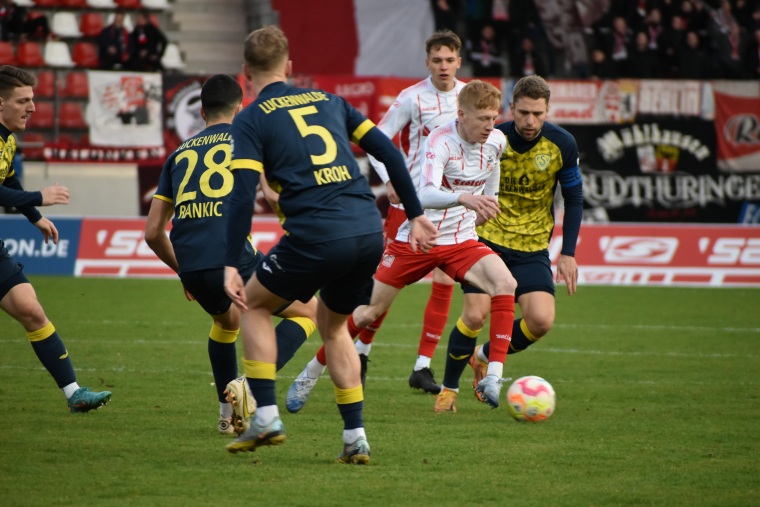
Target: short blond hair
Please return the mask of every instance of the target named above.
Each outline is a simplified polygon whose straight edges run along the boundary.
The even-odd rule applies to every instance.
[[[287,61],[289,54],[289,47],[287,38],[280,28],[270,25],[251,32],[246,39],[244,47],[244,58],[247,65],[252,71],[267,72],[274,70],[279,65]]]
[[[465,108],[481,110],[490,109],[501,109],[502,95],[500,90],[489,83],[479,80],[473,80],[466,84],[459,93],[458,99],[460,108]]]

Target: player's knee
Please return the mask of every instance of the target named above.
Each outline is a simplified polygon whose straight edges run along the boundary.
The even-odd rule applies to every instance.
[[[540,338],[547,334],[553,326],[554,320],[554,314],[544,314],[528,318],[526,315],[525,320],[528,328],[533,336]]]
[[[468,328],[477,330],[478,329],[482,329],[485,325],[489,312],[489,308],[469,307],[471,308],[465,307],[461,319]]]
[[[517,282],[515,278],[510,274],[508,276],[504,276],[497,278],[493,281],[493,295],[504,295],[502,294],[510,295],[514,295],[517,288]]]
[[[16,318],[26,330],[30,332],[38,330],[47,325],[48,320],[42,307],[36,300],[19,305],[17,308]]]

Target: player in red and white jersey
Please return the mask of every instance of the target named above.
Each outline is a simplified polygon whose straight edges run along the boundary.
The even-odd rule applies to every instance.
[[[377,127],[393,140],[399,134],[399,148],[403,155],[412,180],[417,184],[424,154],[422,150],[426,138],[432,130],[455,119],[457,115],[457,98],[465,83],[456,80],[456,74],[461,65],[461,41],[455,33],[449,30],[434,32],[426,41],[426,66],[430,73],[429,77],[403,90],[390,107]],[[417,362],[409,379],[409,386],[434,394],[440,393],[440,387],[435,381],[430,365],[431,359],[447,322],[453,290],[454,281],[443,272],[435,268],[433,275],[431,295],[425,310]],[[302,408],[325,368],[326,358],[322,347],[292,384],[287,397],[287,409],[294,413]],[[387,193],[390,204],[384,223],[384,232],[386,244],[395,238],[399,227],[406,219],[404,209],[390,181],[384,165],[373,157],[369,156],[370,163],[387,187]],[[385,317],[384,313],[374,322],[359,331],[356,346],[361,362],[363,383],[366,376],[367,360],[374,337]]]
[[[508,350],[514,318],[514,298],[517,282],[496,253],[477,240],[476,225],[500,214],[497,198],[500,174],[499,160],[506,146],[506,136],[494,128],[501,102],[501,92],[492,85],[476,80],[467,84],[460,93],[457,119],[433,131],[426,141],[418,193],[426,215],[440,231],[435,246],[428,252],[413,252],[409,240],[409,224],[403,223],[395,239],[387,244],[380,264],[374,276],[375,281],[370,304],[357,307],[348,320],[349,332],[366,326],[385,313],[402,288],[421,279],[434,268],[439,268],[455,281],[475,286],[491,295],[490,333],[491,343],[488,372],[475,389],[492,407],[498,406],[503,366]],[[445,379],[435,405],[435,412],[456,411],[454,404],[459,389],[458,381],[467,362],[458,359],[469,358],[475,348],[475,340],[464,338],[449,340]]]
[[[436,241],[436,245],[454,245],[478,238],[475,228],[477,216],[477,203],[471,208],[459,203],[461,199],[467,199],[466,194],[493,196],[498,194],[500,173],[499,168],[499,159],[506,146],[506,139],[502,132],[497,130],[479,132],[474,140],[466,140],[459,134],[461,120],[457,119],[446,125],[435,129],[427,139],[424,164],[420,176],[418,191],[426,215],[436,226],[440,234]],[[405,221],[400,228],[395,241],[409,243],[409,224]],[[477,107],[485,119],[488,111]]]

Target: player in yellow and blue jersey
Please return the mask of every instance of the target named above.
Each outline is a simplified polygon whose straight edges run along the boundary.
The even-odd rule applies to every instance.
[[[95,392],[86,387],[79,387],[67,349],[52,323],[48,319],[31,284],[22,271],[24,267],[10,256],[1,239],[0,242],[0,307],[23,326],[38,358],[65,394],[70,412],[86,412],[106,404],[112,398],[109,391]],[[56,185],[34,192],[25,191],[15,174],[12,162],[16,153],[17,145],[14,133],[25,130],[27,121],[35,111],[33,88],[36,84],[36,77],[27,71],[9,66],[0,66],[0,206],[15,206],[34,225],[43,233],[44,241],[58,243],[58,231],[53,222],[42,216],[35,206],[44,206],[69,203],[69,189]]]
[[[499,254],[517,281],[516,300],[521,310],[521,318],[514,320],[509,353],[515,353],[525,349],[542,337],[551,329],[555,316],[555,290],[548,247],[554,228],[554,198],[556,187],[560,185],[565,207],[562,250],[557,265],[556,281],[565,280],[569,295],[576,293],[578,273],[574,255],[582,217],[582,181],[578,163],[578,148],[574,137],[561,127],[545,121],[549,109],[550,87],[542,77],[534,75],[522,78],[515,84],[510,108],[515,119],[497,126],[507,137],[507,146],[501,157],[501,179],[499,193],[501,213],[478,228],[479,239]],[[490,306],[490,298],[474,286],[464,286],[464,312],[450,333],[450,340],[472,343],[485,323]],[[444,383],[457,380],[469,361],[475,372],[474,388],[486,374],[491,342],[477,349],[473,356],[456,359],[448,358]]]
[[[244,71],[251,81],[258,98],[234,119],[232,131],[234,143],[232,169],[235,180],[229,208],[230,215],[224,290],[243,311],[242,329],[245,342],[245,376],[259,407],[249,430],[227,446],[229,452],[254,451],[258,446],[283,444],[286,437],[276,402],[275,378],[277,351],[270,314],[291,301],[307,301],[318,291],[318,327],[326,348],[327,363],[335,388],[336,401],[344,423],[341,462],[357,464],[369,463],[370,453],[363,422],[363,397],[358,354],[348,333],[345,320],[357,305],[368,301],[374,273],[383,251],[382,221],[373,194],[352,153],[351,140],[385,164],[393,184],[404,205],[413,228],[409,239],[413,248],[429,249],[438,235],[432,223],[425,218],[403,160],[392,141],[342,98],[320,90],[291,87],[287,82],[292,70],[287,39],[278,27],[268,26],[252,32],[244,42]],[[238,255],[249,229],[255,192],[262,174],[279,197],[278,204],[285,234],[272,249],[245,286],[239,274]]]
[[[226,75],[216,75],[206,80],[201,91],[201,113],[206,122],[206,128],[180,145],[165,162],[146,223],[146,242],[165,263],[179,274],[188,300],[196,300],[213,319],[208,341],[208,352],[220,405],[219,430],[222,434],[242,433],[249,427],[249,415],[255,411],[255,402],[246,390],[244,378],[238,378],[236,342],[240,326],[240,313],[224,292],[224,269],[226,251],[227,223],[230,215],[225,206],[234,182],[229,166],[232,158],[231,138],[231,122],[242,106],[242,89],[236,80]],[[276,312],[285,319],[277,325],[278,354],[277,370],[283,366],[316,328],[316,298],[304,302],[297,302]],[[264,256],[251,244],[250,239],[239,246],[238,259],[241,275],[246,281]],[[173,215],[172,228],[169,239],[165,233],[166,225]]]

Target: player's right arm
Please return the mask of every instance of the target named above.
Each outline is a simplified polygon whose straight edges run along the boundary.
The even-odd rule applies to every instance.
[[[411,100],[402,92],[397,98],[377,125],[377,128],[387,136],[391,140],[405,127],[411,122]],[[395,200],[394,204],[398,204],[399,200],[392,184],[388,184],[390,180],[386,165],[368,153],[368,159],[373,168],[385,185],[389,185],[389,199],[392,191],[395,195]]]

